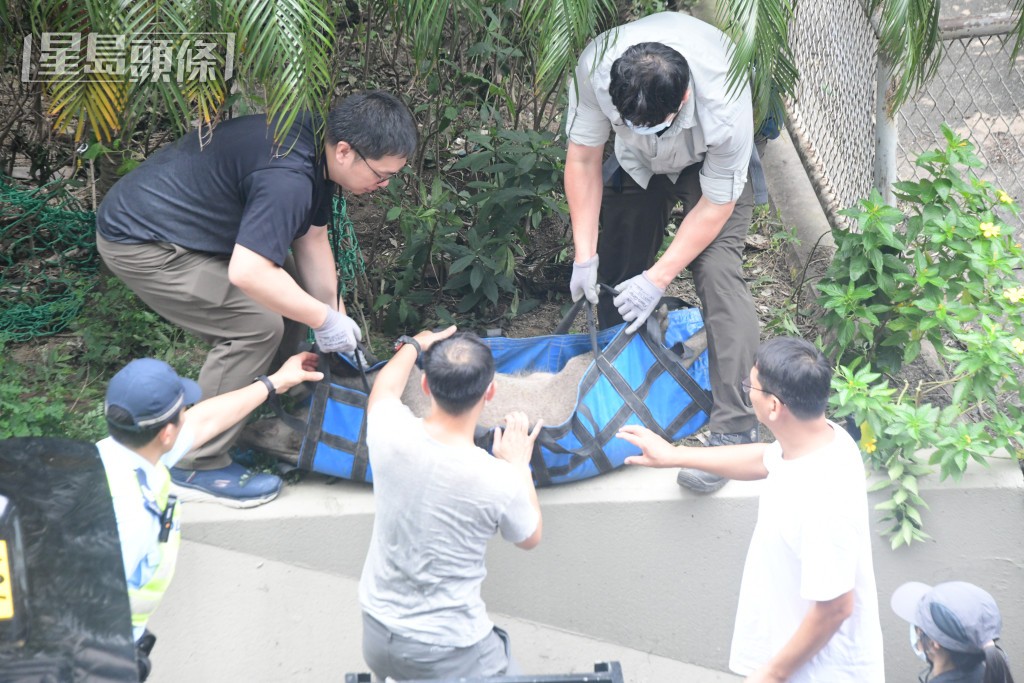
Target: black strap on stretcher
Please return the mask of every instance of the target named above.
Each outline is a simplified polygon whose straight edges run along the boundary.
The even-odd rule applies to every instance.
[[[579,395],[584,396],[603,377],[609,382],[624,403],[601,430],[584,403],[579,403],[570,419],[563,425],[541,428],[531,462],[537,485],[550,484],[554,477],[564,476],[590,459],[601,474],[614,468],[604,454],[604,447],[634,413],[657,434],[667,440],[700,411],[711,413],[712,396],[693,379],[681,364],[686,348],[680,343],[669,349],[664,346],[664,336],[657,319],[652,315],[636,334],[645,344],[657,362],[651,365],[642,383],[634,390],[614,366],[614,361],[629,344],[634,335],[620,334],[603,350],[598,347],[593,305],[582,297],[573,306],[556,328],[555,334],[567,334],[580,309],[586,306],[588,331],[594,355],[594,365],[580,381]],[[646,397],[654,383],[664,372],[668,372],[692,399],[666,429],[661,429],[645,404]],[[551,452],[570,456],[566,465],[551,467],[544,460],[541,447]],[[566,448],[557,442],[570,432],[581,445],[575,448]],[[675,298],[661,300],[673,309],[689,306],[684,302]]]
[[[287,426],[303,435],[297,465],[301,469],[312,470],[318,443],[323,443],[331,448],[353,454],[351,478],[357,481],[365,481],[369,461],[366,443],[366,404],[370,389],[365,363],[365,349],[361,343],[351,361],[359,369],[365,394],[333,383],[329,355],[318,351],[318,369],[324,376],[314,390],[311,398],[308,421],[303,421],[285,412],[276,393],[270,397],[270,404],[276,415]],[[363,415],[356,441],[323,430],[323,422],[328,400],[359,409]]]

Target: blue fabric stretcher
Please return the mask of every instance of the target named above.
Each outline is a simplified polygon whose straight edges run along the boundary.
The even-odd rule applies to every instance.
[[[614,435],[623,424],[641,424],[673,442],[693,433],[706,423],[711,406],[706,345],[702,318],[696,308],[669,311],[664,321],[653,318],[635,334],[625,334],[623,325],[595,333],[591,319],[591,334],[559,334],[528,338],[483,338],[494,354],[498,373],[561,371],[571,358],[595,350],[595,359],[586,370],[579,384],[576,405],[571,417],[562,424],[542,427],[531,463],[537,485],[558,484],[592,477],[621,466],[625,458],[639,453],[635,447]],[[368,392],[337,384],[328,376],[319,384],[313,396],[297,465],[301,468],[357,481],[373,481],[365,439],[365,409]],[[489,450],[494,431],[480,429],[476,443]]]

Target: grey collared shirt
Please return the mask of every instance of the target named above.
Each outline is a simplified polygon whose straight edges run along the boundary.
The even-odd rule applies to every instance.
[[[729,38],[714,26],[675,11],[651,15],[601,34],[583,52],[578,62],[574,80],[570,83],[567,132],[570,142],[596,148],[606,142],[611,132],[615,132],[615,154],[622,168],[644,189],[655,174],[666,174],[674,183],[685,167],[703,162],[700,174],[702,193],[712,203],[725,204],[738,199],[744,188],[753,145],[753,117],[749,84],[729,92],[727,77],[733,45]],[[631,46],[642,42],[658,42],[674,49],[686,58],[691,72],[690,95],[670,127],[660,135],[637,135],[627,127],[612,103],[609,91],[611,65]]]

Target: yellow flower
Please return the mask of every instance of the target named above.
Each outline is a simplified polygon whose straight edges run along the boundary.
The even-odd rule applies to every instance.
[[[989,238],[998,237],[1001,233],[1000,226],[990,222],[984,222],[979,225],[980,231],[984,237]]]
[[[996,193],[997,199],[1000,203],[1007,204],[1012,204],[1014,199],[1003,190],[997,190]]]
[[[869,454],[875,452],[877,449],[877,440],[870,425],[866,420],[860,424],[861,434],[860,444],[864,451]]]
[[[1018,303],[1024,299],[1024,287],[1015,287],[1004,290],[1003,294],[1004,298],[1008,299],[1011,303]]]
[[[1011,345],[1015,352],[1019,354],[1024,354],[1024,340],[1019,338],[1015,338],[1011,341]]]

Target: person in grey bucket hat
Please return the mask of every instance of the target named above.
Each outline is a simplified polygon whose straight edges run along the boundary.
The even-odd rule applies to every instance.
[[[891,598],[891,607],[896,614],[910,623],[910,636],[911,646],[917,656],[929,664],[929,668],[918,679],[923,682],[938,683],[1014,683],[1005,654],[996,644],[1001,634],[1002,619],[994,599],[989,593],[973,584],[960,581],[952,581],[931,586],[918,582],[908,582],[896,589]]]

